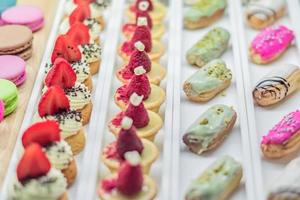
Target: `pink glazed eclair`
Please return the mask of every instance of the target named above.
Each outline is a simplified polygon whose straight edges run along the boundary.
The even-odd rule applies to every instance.
[[[254,63],[259,64],[267,64],[275,60],[281,56],[287,49],[291,44],[293,41],[295,37],[293,31],[284,26],[280,26],[276,27],[270,27],[265,29],[256,36],[252,42],[249,51],[251,59]]]
[[[261,144],[261,149],[265,157],[270,158],[281,158],[296,151],[300,148],[300,110],[295,110],[297,111],[292,112],[287,115],[277,124],[271,129],[267,135],[263,137]]]

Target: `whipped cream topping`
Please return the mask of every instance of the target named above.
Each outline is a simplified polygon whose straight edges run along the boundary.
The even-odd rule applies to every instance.
[[[70,146],[63,140],[59,141],[61,142],[56,142],[49,146],[45,148],[45,151],[48,158],[52,166],[57,169],[62,170],[68,168],[68,167],[70,163],[73,159],[73,154]]]
[[[101,49],[100,45],[93,43],[90,44],[82,45],[79,46],[80,51],[82,54],[82,61],[85,62],[90,63],[95,62],[99,60],[101,56]]]
[[[79,83],[76,83],[72,88],[66,89],[65,88],[65,92],[70,102],[70,105],[71,109],[78,110],[83,109],[86,105],[90,103],[91,99],[91,93],[87,87],[83,84]]]
[[[59,170],[52,168],[48,173],[47,175],[37,178],[28,180],[25,182],[21,182],[16,179],[13,184],[11,190],[10,188],[9,199],[12,200],[42,200],[40,199],[47,200],[56,200],[60,198],[64,193],[66,190],[67,186],[67,182],[64,176]]]

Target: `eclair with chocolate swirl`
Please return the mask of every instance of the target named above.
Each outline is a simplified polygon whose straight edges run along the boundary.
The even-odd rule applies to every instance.
[[[274,22],[285,14],[286,7],[286,3],[285,0],[257,0],[259,1],[251,2],[249,3],[246,8],[246,16],[248,23],[252,28],[257,29],[261,29],[266,27],[274,23]]]
[[[299,89],[300,81],[300,70],[298,66],[292,65],[287,65],[279,70],[275,70],[263,77],[255,87],[253,91],[253,97],[255,102],[260,106],[264,107],[273,105],[278,103],[282,101],[287,97]]]

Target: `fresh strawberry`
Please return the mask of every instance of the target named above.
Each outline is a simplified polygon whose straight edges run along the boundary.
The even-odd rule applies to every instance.
[[[135,5],[135,11],[140,10],[140,4],[143,3],[147,3],[148,5],[148,7],[146,11],[150,12],[148,11],[153,11],[153,4],[152,0],[136,0]]]
[[[147,73],[151,71],[151,61],[148,55],[144,50],[145,50],[145,46],[139,40],[135,45],[135,49],[131,55],[130,58],[129,62],[127,66],[133,74],[134,72],[134,70],[138,67],[143,66]]]
[[[30,145],[26,148],[24,153],[17,167],[17,176],[19,181],[25,181],[32,178],[37,178],[41,176],[46,175],[49,171],[51,167],[51,165],[48,159],[43,151],[41,146],[35,143]]]
[[[25,148],[29,146],[29,145],[33,143],[37,143],[44,147],[54,142],[59,141],[60,141],[60,130],[59,126],[57,122],[52,120],[47,120],[49,121],[39,122],[34,124],[27,129],[24,133],[22,137],[22,143]]]
[[[140,41],[145,45],[145,50],[147,53],[151,52],[152,48],[152,39],[150,30],[147,25],[143,25],[141,26],[137,26],[137,28],[136,28],[133,36],[131,40],[131,45],[133,45],[137,42]]]
[[[54,63],[52,67],[48,73],[45,79],[45,83],[47,87],[55,86],[59,86],[65,89],[66,88],[70,88],[74,86],[77,78],[76,75],[76,74],[70,64],[63,58],[57,58]]]
[[[149,118],[147,110],[146,110],[142,101],[143,100],[143,96],[139,96],[135,93],[133,93],[130,98],[130,102],[125,112],[125,116],[126,116],[130,117],[133,121],[133,125],[137,128],[142,128],[148,125],[149,123]]]
[[[90,42],[90,38],[89,29],[87,26],[80,22],[77,22],[72,25],[67,33],[72,43],[78,46],[79,45],[88,44]]]
[[[77,6],[75,10],[74,8],[74,10],[69,17],[69,24],[72,25],[76,22],[82,22],[86,19],[91,17],[91,14],[89,2],[82,2],[78,5]]]
[[[129,152],[130,151],[136,151],[140,153],[141,154],[144,148],[142,143],[141,139],[137,136],[135,127],[133,126],[132,125],[132,119],[127,117],[124,117],[122,121],[122,127],[119,133],[116,146],[117,150],[117,152],[120,158],[125,159],[125,153]]]
[[[95,0],[74,0],[72,1],[76,4],[87,3],[92,3],[97,1]]]
[[[43,117],[47,115],[52,115],[57,113],[61,111],[62,110],[66,110],[70,108],[69,100],[65,94],[63,89],[61,87],[57,86],[50,86],[47,91],[43,94],[41,98],[38,106],[38,110],[40,117]]]
[[[147,20],[147,25],[150,30],[152,29],[153,25],[152,20],[148,12],[146,11],[142,11],[140,10],[136,12],[136,24],[138,24],[138,18],[141,17],[145,17]]]
[[[130,196],[134,195],[138,193],[142,190],[143,184],[144,179],[143,176],[142,168],[140,164],[140,160],[136,161],[136,157],[135,160],[127,158],[128,159],[124,162],[123,162],[119,171],[117,181],[117,187],[118,191],[125,195]],[[136,152],[129,152],[131,153],[127,153],[126,157],[130,157],[128,155],[133,153],[137,156]]]
[[[81,58],[81,53],[77,45],[73,43],[72,42],[70,38],[66,35],[60,35],[57,39],[55,43],[54,49],[52,54],[51,59],[52,63],[59,57],[65,58],[67,61],[71,62],[75,62],[80,60]]]
[[[143,96],[145,101],[148,98],[151,92],[151,89],[149,80],[145,73],[147,72],[142,68],[144,67],[139,67],[135,69],[135,73],[129,83],[127,87],[127,89],[126,94],[128,98],[134,93],[138,94],[139,96]]]

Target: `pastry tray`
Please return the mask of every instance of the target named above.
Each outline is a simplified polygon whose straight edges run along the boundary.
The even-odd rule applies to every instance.
[[[298,37],[295,43],[282,58],[268,66],[260,67],[252,64],[248,59],[248,46],[256,31],[251,30],[244,22],[242,5],[234,0],[229,0],[225,15],[218,21],[208,28],[191,31],[182,28],[183,6],[183,0],[170,0],[165,25],[167,30],[162,40],[167,50],[160,63],[167,68],[167,76],[161,84],[166,92],[166,100],[160,109],[160,113],[164,120],[164,126],[159,133],[155,141],[160,151],[159,159],[153,164],[150,175],[156,180],[159,189],[157,199],[164,200],[170,199],[175,200],[184,199],[184,195],[191,180],[193,180],[214,161],[223,155],[230,155],[243,164],[243,177],[241,185],[230,199],[235,199],[263,200],[269,185],[277,176],[291,158],[287,158],[283,160],[269,161],[263,159],[259,146],[261,138],[282,116],[291,111],[297,109],[297,99],[300,95],[296,93],[285,102],[271,109],[263,109],[254,105],[252,98],[252,89],[258,78],[273,68],[287,62],[295,64],[299,64],[300,27],[295,25],[300,17],[300,6],[298,0],[288,0],[288,14],[276,24],[285,24],[294,30]],[[124,0],[112,0],[110,5],[105,12],[107,27],[101,38],[103,42],[102,61],[99,74],[93,77],[94,87],[92,101],[94,106],[90,123],[86,128],[87,141],[85,149],[76,159],[78,167],[78,176],[74,185],[68,191],[71,200],[98,199],[96,192],[100,181],[107,172],[100,158],[102,148],[114,138],[108,130],[107,123],[119,110],[114,103],[113,96],[117,87],[121,86],[115,75],[116,69],[123,63],[117,54],[118,45],[124,40],[121,34],[121,26],[126,20],[124,12],[128,3]],[[185,59],[185,52],[212,27],[220,26],[229,30],[231,34],[230,46],[222,57],[226,62],[233,73],[232,85],[221,95],[206,103],[200,104],[188,102],[182,89],[183,82],[198,69],[189,65]],[[182,136],[190,124],[196,119],[209,107],[220,103],[233,106],[237,112],[238,119],[233,130],[225,141],[215,150],[200,156],[190,153],[182,142]],[[15,169],[23,150],[21,139],[22,133],[31,123],[41,93],[42,83],[44,76],[44,65],[49,59],[63,13],[65,0],[60,0],[57,12],[45,53],[35,84],[33,91],[8,169],[0,196],[0,199],[7,199],[7,193],[15,174]]]

